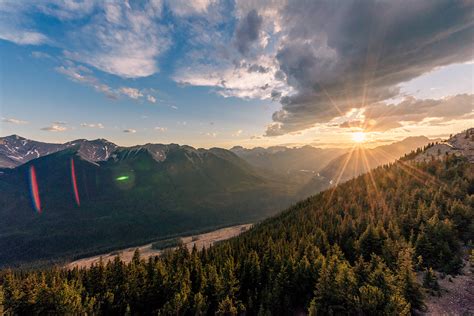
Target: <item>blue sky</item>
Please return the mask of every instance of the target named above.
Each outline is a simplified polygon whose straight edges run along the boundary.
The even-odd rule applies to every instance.
[[[353,132],[366,132],[369,145],[376,145],[413,135],[442,136],[470,127],[473,120],[473,73],[471,4],[461,1],[420,1],[416,4],[363,1],[357,5],[350,1],[337,5],[328,1],[226,1],[210,0],[188,1],[115,1],[69,0],[20,1],[4,0],[0,2],[0,136],[15,134],[39,140],[61,142],[79,138],[106,138],[123,146],[149,142],[190,144],[197,147],[266,146],[281,144],[292,145],[349,146]],[[440,20],[442,14],[451,14],[450,19]],[[406,32],[405,25],[419,31]],[[412,5],[409,14],[402,9]]]

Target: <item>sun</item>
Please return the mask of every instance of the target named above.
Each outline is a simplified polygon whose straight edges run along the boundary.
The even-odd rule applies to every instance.
[[[361,143],[365,142],[366,138],[366,134],[363,132],[355,132],[353,133],[352,134],[352,140],[356,143]]]

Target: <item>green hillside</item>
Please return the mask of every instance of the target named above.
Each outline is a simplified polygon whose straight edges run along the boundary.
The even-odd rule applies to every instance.
[[[448,156],[443,160],[424,162],[398,162],[389,166],[380,167],[364,175],[298,203],[278,216],[265,221],[238,237],[201,252],[182,249],[146,261],[140,260],[138,254],[130,264],[124,264],[118,259],[106,265],[95,266],[90,269],[68,271],[55,269],[42,272],[4,272],[2,278],[3,310],[29,314],[37,312],[76,313],[84,312],[110,314],[165,314],[188,315],[212,314],[233,315],[244,312],[248,315],[284,315],[308,312],[312,315],[406,315],[423,308],[423,291],[415,276],[415,272],[431,268],[455,275],[461,267],[462,246],[473,240],[474,180],[473,166],[465,158]]]

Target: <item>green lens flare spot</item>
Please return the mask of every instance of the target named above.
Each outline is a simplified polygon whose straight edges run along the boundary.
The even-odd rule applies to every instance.
[[[120,176],[115,179],[118,181],[124,181],[129,179],[129,176]]]

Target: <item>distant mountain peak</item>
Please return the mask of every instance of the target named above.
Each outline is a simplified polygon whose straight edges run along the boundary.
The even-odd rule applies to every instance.
[[[89,140],[85,139],[78,139],[62,144],[41,142],[28,139],[15,134],[0,138],[0,168],[14,168],[31,160],[63,150],[72,147],[77,147],[78,154],[83,158],[92,162],[97,161],[107,160],[112,152],[117,148],[117,145],[104,139]]]

